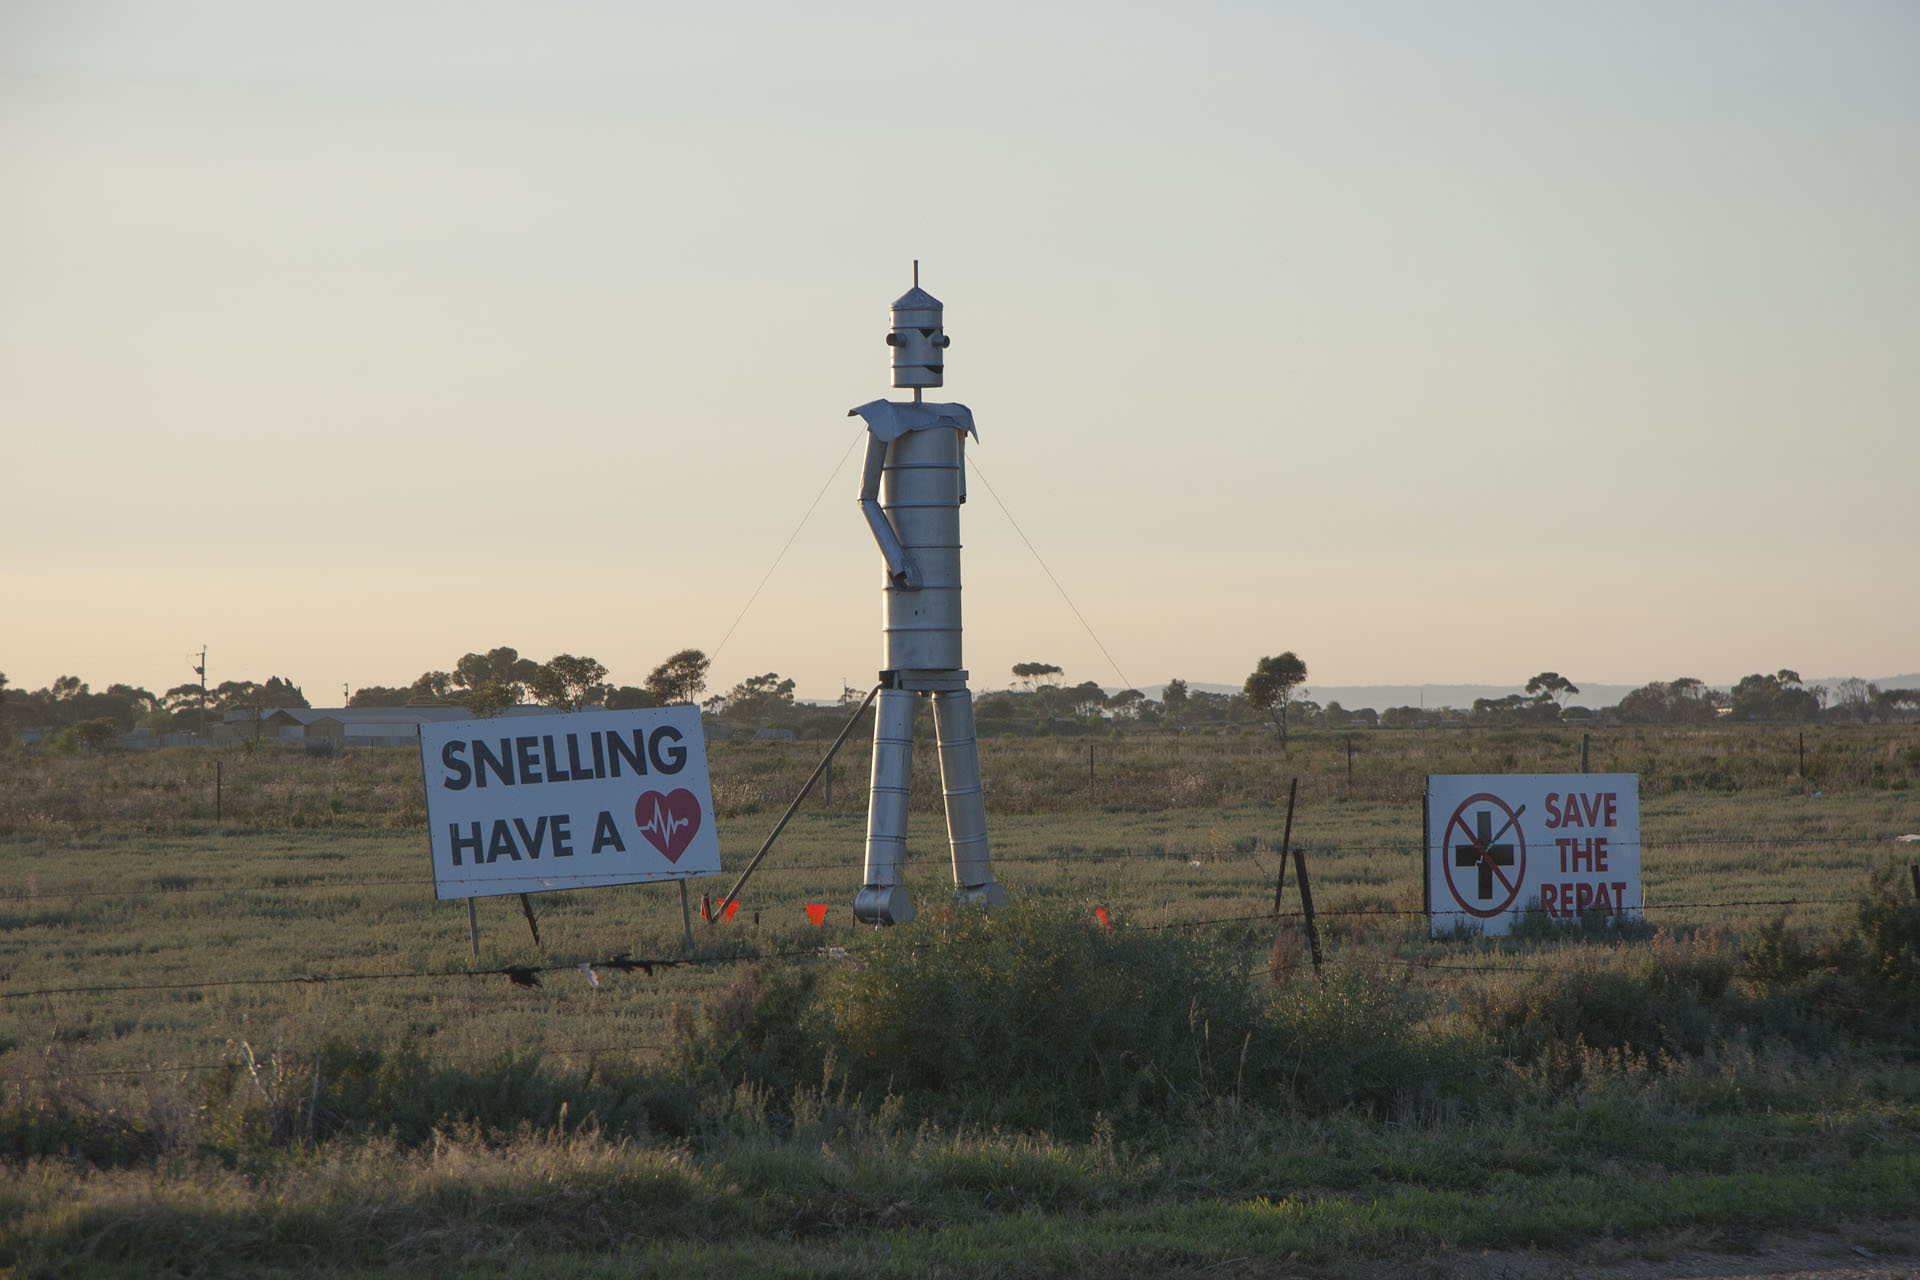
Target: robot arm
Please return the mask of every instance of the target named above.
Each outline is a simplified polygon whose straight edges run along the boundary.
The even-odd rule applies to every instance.
[[[878,499],[889,443],[875,435],[870,435],[865,459],[859,504],[885,561],[894,589],[917,591],[922,585],[921,573],[916,562],[904,550]]]

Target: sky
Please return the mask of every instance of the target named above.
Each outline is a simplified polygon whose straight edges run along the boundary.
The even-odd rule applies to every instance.
[[[210,680],[290,677],[317,706],[496,647],[595,656],[626,684],[684,646],[713,653],[712,689],[775,670],[811,699],[870,684],[880,660],[880,560],[856,507],[860,402],[891,394],[884,331],[916,258],[953,338],[942,397],[971,405],[981,432],[966,511],[966,656],[976,689],[1007,686],[1012,663],[1040,660],[1108,686],[1240,682],[1263,654],[1297,651],[1317,684],[1521,682],[1544,669],[1596,684],[1775,671],[1872,677],[1920,669],[1920,8],[1904,0],[1491,3],[888,4],[151,0],[0,0],[0,667],[10,684],[179,685],[204,644]]]

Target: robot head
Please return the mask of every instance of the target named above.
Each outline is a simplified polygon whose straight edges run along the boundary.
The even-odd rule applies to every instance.
[[[943,303],[916,285],[891,305],[891,328],[885,341],[892,349],[893,386],[903,388],[939,387],[943,385],[944,351],[951,341],[943,332]]]

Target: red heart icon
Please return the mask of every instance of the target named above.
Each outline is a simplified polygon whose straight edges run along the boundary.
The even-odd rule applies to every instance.
[[[635,819],[640,831],[657,850],[671,862],[677,862],[701,826],[701,809],[698,800],[691,791],[683,788],[665,794],[655,791],[644,792],[635,803]]]

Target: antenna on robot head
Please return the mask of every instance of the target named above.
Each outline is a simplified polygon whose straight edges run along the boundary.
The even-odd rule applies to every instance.
[[[912,263],[913,279],[913,284],[915,288],[919,287],[919,262],[916,258]]]

